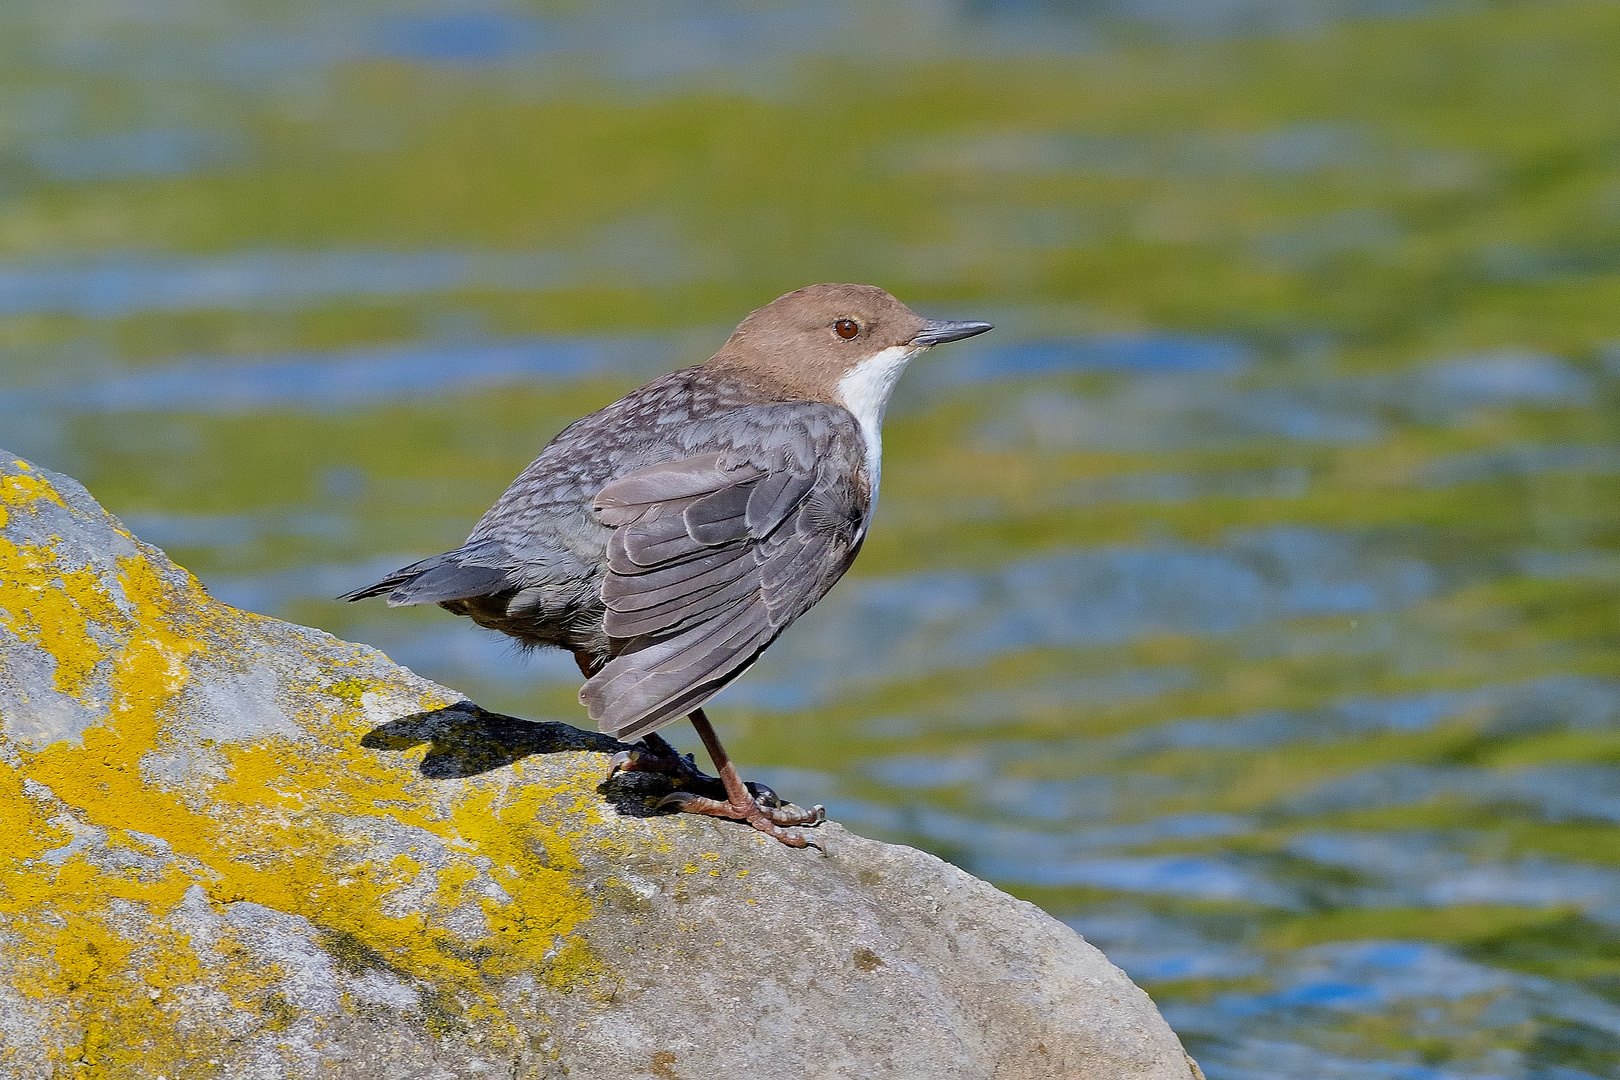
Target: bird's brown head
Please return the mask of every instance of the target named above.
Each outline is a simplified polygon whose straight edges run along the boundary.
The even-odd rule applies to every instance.
[[[892,387],[909,359],[927,347],[987,332],[992,326],[985,322],[933,321],[922,318],[880,287],[856,284],[818,284],[787,293],[748,315],[711,362],[795,397],[840,404],[860,414],[861,406],[876,410],[879,417]]]

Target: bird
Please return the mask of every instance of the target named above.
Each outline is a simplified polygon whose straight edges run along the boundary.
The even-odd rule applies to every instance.
[[[655,732],[687,716],[714,762],[726,799],[676,790],[660,803],[684,811],[742,821],[794,848],[814,843],[800,830],[826,820],[820,805],[806,811],[781,803],[767,787],[743,782],[702,708],[709,699],[748,670],[787,627],[819,601],[850,567],[866,539],[880,488],[882,420],[893,388],[909,361],[928,348],[991,331],[990,322],[924,319],[879,286],[821,283],[786,293],[748,315],[709,361],[656,379],[559,432],[483,516],[460,548],[409,565],[339,598],[349,602],[385,594],[389,606],[436,604],[531,646],[571,651],[585,679],[578,698],[600,730],[638,746],[615,756],[609,778],[622,769],[664,772],[689,785],[708,779]]]

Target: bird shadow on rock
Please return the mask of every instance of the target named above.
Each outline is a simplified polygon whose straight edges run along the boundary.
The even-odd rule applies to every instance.
[[[360,739],[366,749],[402,752],[427,743],[428,748],[417,769],[425,777],[435,780],[466,778],[511,765],[530,755],[585,751],[610,755],[635,748],[606,734],[584,730],[557,721],[531,721],[487,711],[467,700],[443,708],[407,715],[377,726]],[[678,811],[657,807],[658,801],[676,789],[667,776],[650,772],[618,772],[597,786],[597,791],[623,816],[642,817],[662,816]],[[716,780],[715,791],[698,792],[723,798],[725,793]]]

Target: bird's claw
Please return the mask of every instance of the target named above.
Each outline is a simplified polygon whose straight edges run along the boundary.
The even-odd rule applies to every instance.
[[[673,791],[663,797],[655,804],[655,808],[661,810],[673,807],[676,811],[684,810],[687,804],[700,797],[688,792],[680,791]]]

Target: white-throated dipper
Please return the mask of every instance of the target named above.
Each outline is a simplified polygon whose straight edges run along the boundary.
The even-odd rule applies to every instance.
[[[612,768],[662,771],[688,778],[699,775],[654,731],[688,715],[717,766],[726,801],[678,792],[664,800],[686,811],[738,819],[795,847],[810,843],[802,833],[781,826],[818,824],[826,814],[781,807],[770,792],[742,782],[700,706],[748,669],[785,628],[821,598],[851,565],[865,537],[880,486],[881,418],[906,362],[924,349],[991,330],[988,322],[924,320],[880,287],[823,283],[791,292],[750,314],[709,362],[659,378],[563,430],[517,478],[458,549],[409,566],[340,599],[354,600],[386,593],[389,606],[435,603],[531,645],[572,651],[586,679],[579,698],[599,728],[626,741],[643,739],[647,751],[617,755]]]

